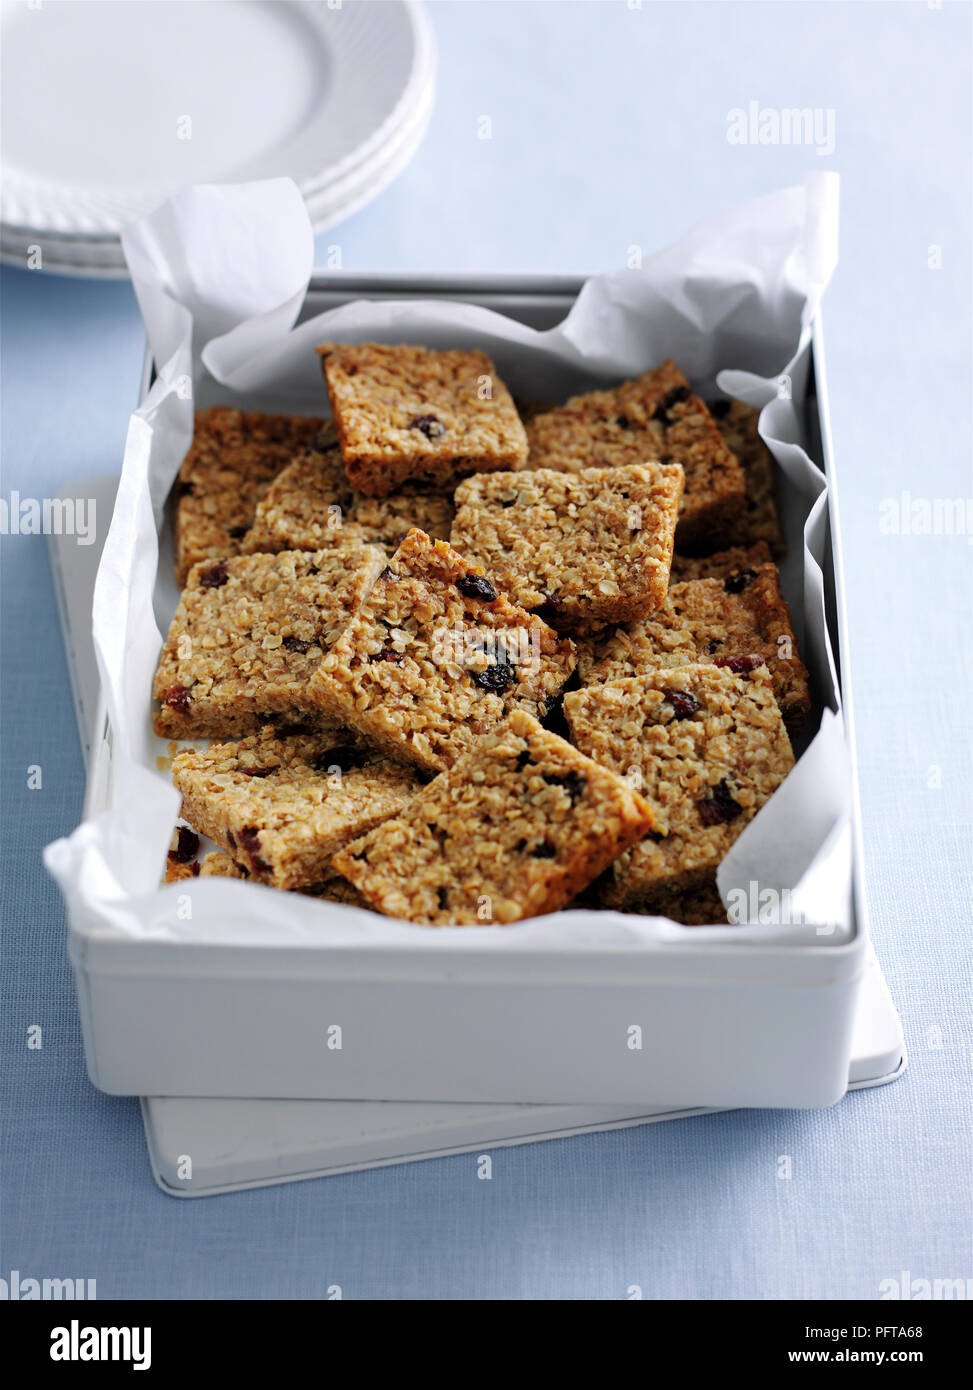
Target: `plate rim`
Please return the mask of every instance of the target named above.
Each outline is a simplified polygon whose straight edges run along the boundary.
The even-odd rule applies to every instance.
[[[28,222],[0,216],[1,235],[56,241],[67,248],[101,250],[119,245],[122,229],[153,209],[124,204],[127,199],[153,198],[153,184],[131,185],[128,191],[98,188],[82,189],[42,176],[23,175],[7,168],[3,184],[22,200],[33,185],[50,197],[64,196],[68,218],[88,221],[101,216],[105,225],[96,230],[49,225],[51,220],[40,217]],[[407,18],[412,47],[408,77],[393,107],[370,133],[337,160],[294,180],[305,198],[328,189],[355,174],[384,153],[385,146],[397,136],[401,127],[409,124],[434,89],[437,54],[433,27],[423,0],[392,0]],[[291,0],[317,26],[322,6],[309,0]],[[173,196],[172,190],[155,184],[156,208]],[[95,206],[100,203],[122,205],[122,212]],[[216,181],[230,183],[247,181],[230,178]],[[369,0],[355,0],[364,9]],[[79,213],[83,201],[92,204]]]
[[[431,86],[425,99],[404,131],[396,133],[396,140],[390,143],[390,151],[384,150],[369,165],[370,172],[349,185],[343,197],[336,202],[314,201],[314,194],[303,194],[314,234],[319,235],[340,223],[373,200],[402,172],[422,142],[432,115],[434,90]],[[41,272],[82,278],[124,280],[130,278],[119,238],[105,238],[96,249],[101,255],[91,256],[94,247],[85,247],[80,258],[74,259],[70,253],[74,248],[68,243],[54,249],[53,256],[45,238],[49,235],[32,229],[18,229],[0,223],[0,262],[24,270],[24,248],[11,245],[7,233],[11,231],[24,237],[36,236],[45,254]]]

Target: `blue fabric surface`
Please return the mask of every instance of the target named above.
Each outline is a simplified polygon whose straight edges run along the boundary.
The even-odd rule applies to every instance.
[[[712,211],[827,166],[843,172],[842,262],[825,306],[832,419],[839,470],[872,933],[906,1028],[912,1066],[896,1085],[850,1096],[831,1112],[740,1112],[495,1152],[492,1182],[478,1181],[473,1155],[195,1202],[173,1202],[151,1184],[137,1102],[99,1095],[86,1078],[59,897],[39,862],[41,847],[79,822],[84,780],[44,538],[0,537],[3,592],[2,786],[4,1131],[0,1275],[96,1277],[99,1297],[320,1297],[335,1283],[351,1298],[621,1298],[636,1284],[646,1297],[871,1298],[903,1269],[930,1280],[971,1274],[967,1070],[970,901],[970,535],[891,535],[892,501],[970,495],[970,7],[958,4],[644,4],[432,4],[441,57],[439,97],[429,137],[411,165],[378,201],[320,239],[318,261],[338,244],[345,268],[585,271],[623,265],[630,245],[657,248]],[[3,269],[3,491],[44,498],[70,479],[117,471],[139,377],[143,335],[130,287]],[[727,112],[755,100],[765,106],[833,109],[836,150],[727,143]],[[42,1025],[44,1048],[27,1050],[27,1028]],[[477,119],[490,114],[494,139],[477,140]],[[42,788],[27,789],[31,765],[42,767]],[[780,1155],[791,1156],[792,1178],[778,1178]]]

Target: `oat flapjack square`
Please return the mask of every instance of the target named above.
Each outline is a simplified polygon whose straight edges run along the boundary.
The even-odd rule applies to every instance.
[[[512,398],[488,355],[479,350],[436,351],[412,345],[391,346],[368,343],[358,345],[326,344],[318,347],[348,479],[357,490],[372,496],[388,495],[409,479],[445,484],[469,473],[520,467],[527,457],[526,435]]]
[[[676,535],[676,549],[696,552],[716,549],[743,514],[745,499],[744,470],[724,441],[704,402],[691,391],[688,381],[671,360],[660,367],[615,387],[574,397],[561,407],[533,417],[528,427],[529,455],[526,467],[578,472],[593,467],[619,467],[653,462],[682,465],[685,481]]]
[[[325,724],[323,713],[308,694],[310,679],[330,645],[338,637],[385,562],[385,553],[375,547],[355,545],[318,551],[242,556],[198,564],[190,573],[161,653],[152,692],[161,705],[155,717],[156,733],[172,738],[234,738],[259,731],[266,723]]]
[[[324,716],[354,729],[391,754],[436,772],[449,766],[515,707],[543,716],[574,669],[574,646],[536,617],[509,601],[480,570],[447,544],[413,530],[379,576],[368,597],[319,666],[310,688]]]
[[[374,907],[385,914],[431,925],[504,924],[563,908],[619,854],[638,839],[654,823],[648,806],[624,780],[588,758],[523,711],[513,711],[502,724],[479,740],[451,769],[437,777],[397,815],[335,856],[335,866]]]
[[[800,656],[786,601],[781,597],[776,566],[769,562],[755,570],[734,570],[724,579],[710,578],[671,585],[665,602],[655,613],[590,640],[578,639],[578,673],[583,684],[595,684],[635,675],[650,669],[706,662],[739,674],[766,663],[787,727],[796,734],[806,719],[810,709],[808,674]]]
[[[593,624],[623,621],[655,610],[666,599],[683,475],[681,468],[650,464],[570,473],[547,469],[474,475],[456,489],[457,514],[451,532],[451,545],[483,568],[513,601],[554,625],[569,632]]]
[[[387,497],[369,497],[353,488],[347,478],[340,450],[335,442],[328,448],[309,448],[274,479],[258,504],[253,523],[242,542],[243,553],[269,553],[287,549],[314,550],[327,546],[357,542],[380,545],[391,553],[411,529],[418,528],[435,538],[447,539],[454,513],[451,493],[405,486]]]
[[[733,842],[789,773],[795,761],[768,673],[763,666],[741,675],[710,665],[690,664],[583,688],[564,697],[564,709],[575,743],[582,751],[636,785],[653,810],[654,825],[638,845],[614,861],[602,882],[602,900],[609,906],[622,908],[705,889]]]
[[[173,521],[176,579],[182,587],[193,565],[205,560],[225,558],[240,553],[242,540],[253,521],[256,506],[271,482],[298,453],[315,441],[334,444],[336,437],[329,421],[324,418],[269,414],[218,406],[195,412],[193,440],[174,487]]]
[[[333,875],[331,860],[338,850],[402,809],[423,784],[413,770],[382,756],[342,731],[280,737],[272,727],[259,734],[237,741],[183,750],[173,758],[173,779],[183,798],[182,814],[199,832],[209,836],[254,879],[286,890],[319,883]]]

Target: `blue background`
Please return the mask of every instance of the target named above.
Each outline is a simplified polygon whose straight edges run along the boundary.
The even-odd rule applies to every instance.
[[[826,305],[834,438],[839,459],[868,879],[875,941],[906,1027],[912,1067],[895,1086],[851,1095],[830,1112],[741,1112],[495,1152],[493,1181],[477,1181],[474,1157],[461,1157],[195,1202],[167,1199],[151,1181],[136,1101],[96,1093],[85,1074],[59,896],[40,865],[40,848],[79,822],[84,780],[43,537],[3,537],[3,1010],[5,1103],[1,1275],[96,1277],[99,1297],[319,1297],[336,1282],[350,1298],[622,1298],[634,1283],[652,1298],[876,1298],[886,1277],[964,1277],[971,1272],[967,1065],[970,826],[970,536],[891,536],[880,529],[880,503],[904,490],[934,500],[971,493],[970,7],[960,3],[742,3],[447,3],[431,5],[440,51],[439,97],[428,138],[407,171],[373,204],[319,239],[318,261],[339,244],[345,268],[588,271],[622,266],[630,244],[649,251],[681,236],[695,221],[751,195],[801,181],[807,167],[843,173],[841,264]],[[139,379],[144,337],[130,287],[3,269],[3,491],[43,497],[71,479],[117,471]],[[810,148],[728,145],[727,111],[749,104],[834,108],[837,148],[824,158]],[[43,1024],[44,1050],[25,1049],[26,1027]],[[43,790],[26,790],[28,764],[43,766]],[[477,139],[479,116],[491,116],[493,140]],[[778,1156],[792,1157],[792,1179],[778,1179]],[[929,268],[930,246],[941,247],[942,269]]]

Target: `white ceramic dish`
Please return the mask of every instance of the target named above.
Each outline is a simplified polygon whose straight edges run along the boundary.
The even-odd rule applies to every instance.
[[[0,256],[23,266],[29,246],[41,246],[43,269],[75,274],[126,275],[118,237],[123,227],[186,183],[233,182],[289,174],[305,195],[315,230],[323,230],[379,193],[413,154],[429,121],[434,85],[434,43],[428,19],[417,0],[345,0],[337,7],[325,3],[195,0],[129,0],[123,4],[100,0],[51,0],[38,9],[15,1],[2,9],[4,158]]]

